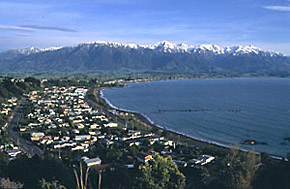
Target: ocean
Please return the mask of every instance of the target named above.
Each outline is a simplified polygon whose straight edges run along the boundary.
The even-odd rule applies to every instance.
[[[247,150],[253,149],[257,152],[266,152],[274,156],[285,157],[290,151],[290,141],[286,140],[290,138],[290,79],[284,78],[230,78],[226,79],[200,79],[160,81],[133,83],[128,84],[126,88],[119,88],[107,89],[102,91],[104,97],[114,106],[118,108],[142,113],[151,121],[160,126],[189,136],[194,138],[224,146],[228,146],[234,144],[241,144],[241,148]],[[256,145],[245,144],[248,140],[254,141]]]

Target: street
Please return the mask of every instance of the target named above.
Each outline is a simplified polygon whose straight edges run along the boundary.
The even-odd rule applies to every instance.
[[[41,156],[45,153],[40,148],[36,146],[31,142],[21,137],[20,133],[16,131],[14,131],[18,129],[17,127],[20,120],[23,109],[24,107],[25,109],[26,102],[26,98],[22,98],[20,103],[14,112],[13,117],[9,123],[8,124],[8,133],[10,137],[10,138],[16,145],[20,147],[22,151],[26,153],[27,155],[31,157],[37,154],[39,156]]]

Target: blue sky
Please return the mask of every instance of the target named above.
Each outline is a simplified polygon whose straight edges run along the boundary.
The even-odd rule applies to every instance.
[[[217,44],[222,46],[243,45],[251,44],[267,50],[275,50],[290,55],[290,0],[172,0],[48,0],[26,0],[18,1],[0,0],[0,51],[34,46],[40,48],[55,46],[66,46],[91,41],[105,41],[126,43],[149,44],[164,40],[176,43],[186,43],[195,45],[204,44]]]

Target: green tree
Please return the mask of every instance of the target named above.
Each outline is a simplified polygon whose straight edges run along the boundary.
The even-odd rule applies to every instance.
[[[146,162],[145,165],[140,165],[138,169],[139,169],[139,173],[137,177],[135,179],[135,184],[136,188],[152,188],[156,189],[167,188],[175,189],[180,188],[184,188],[186,179],[184,175],[179,171],[177,165],[172,161],[171,157],[163,157],[156,153],[153,157],[153,161],[150,162]]]
[[[232,189],[230,188],[241,189],[247,189],[252,188],[253,179],[254,179],[257,171],[260,167],[261,161],[260,155],[257,155],[254,151],[248,152],[241,152],[239,146],[232,146],[229,151],[222,160],[216,161],[213,165],[203,167],[202,172],[201,170],[202,181],[205,188],[227,188]]]
[[[43,189],[66,189],[66,187],[60,184],[58,180],[54,180],[50,182],[46,181],[43,177],[39,182],[40,182],[40,187]]]
[[[6,176],[5,174],[7,170],[6,171],[9,162],[9,158],[8,154],[4,153],[5,152],[0,152],[0,176]]]
[[[248,188],[252,188],[251,184],[255,174],[261,164],[260,161],[261,163],[260,155],[255,154],[255,152],[253,151],[247,153],[243,152],[240,151],[239,147],[232,147],[226,157],[225,162],[226,163],[225,176],[226,186],[229,188],[235,188],[239,189]]]
[[[12,181],[8,178],[0,178],[0,188],[5,189],[19,189],[23,188],[23,185],[25,185],[19,182]]]

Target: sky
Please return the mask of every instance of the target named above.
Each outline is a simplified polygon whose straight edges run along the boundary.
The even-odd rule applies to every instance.
[[[150,44],[165,40],[175,43],[186,43],[191,45],[210,44],[216,44],[221,46],[248,45],[254,45],[266,50],[274,50],[290,56],[290,0],[48,0],[0,0],[0,51],[30,47],[42,48],[64,46],[69,46],[92,41],[104,41],[126,43],[134,43],[142,45]]]

